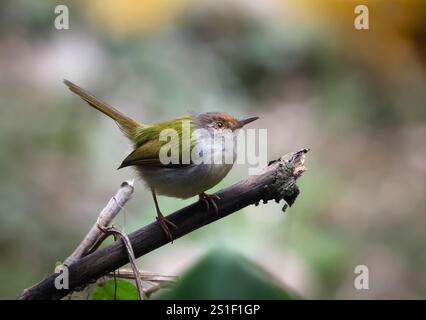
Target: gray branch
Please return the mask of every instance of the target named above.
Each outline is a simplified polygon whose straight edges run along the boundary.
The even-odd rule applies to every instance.
[[[270,162],[268,166],[258,175],[249,177],[217,193],[220,198],[218,203],[219,214],[215,214],[214,210],[207,211],[204,202],[197,202],[179,210],[167,217],[172,222],[179,227],[175,230],[171,230],[173,237],[177,239],[195,230],[235,212],[249,205],[258,204],[261,200],[265,203],[271,200],[279,201],[284,200],[285,204],[283,209],[293,204],[299,192],[296,181],[304,171],[304,158],[309,149],[303,149],[299,151],[287,154],[279,159]],[[128,263],[129,259],[123,241],[118,241],[106,247],[98,250],[85,256],[69,266],[69,289],[56,289],[54,283],[56,277],[60,274],[52,274],[37,284],[21,293],[17,298],[26,300],[35,299],[60,299],[73,291],[80,290],[90,283]],[[136,257],[142,256],[170,242],[161,227],[155,221],[128,235]]]
[[[84,256],[95,246],[96,246],[105,235],[105,232],[101,229],[109,226],[109,225],[131,197],[134,190],[133,181],[124,181],[116,193],[109,201],[105,208],[100,213],[96,223],[95,223],[79,245],[69,257],[65,260],[64,264],[68,266],[79,260]]]

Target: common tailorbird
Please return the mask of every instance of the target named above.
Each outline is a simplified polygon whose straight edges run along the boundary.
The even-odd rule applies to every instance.
[[[144,124],[123,114],[80,87],[67,80],[63,80],[71,91],[79,96],[91,106],[114,120],[124,134],[131,142],[134,150],[124,159],[118,169],[131,166],[136,168],[140,176],[152,193],[157,213],[156,220],[169,238],[173,239],[169,227],[177,228],[175,224],[165,218],[160,211],[156,195],[162,195],[184,199],[197,195],[200,201],[205,201],[208,210],[211,205],[218,213],[218,208],[215,201],[219,199],[217,195],[209,195],[204,192],[211,188],[221,181],[228,173],[232,167],[236,157],[236,143],[212,143],[212,136],[219,137],[230,135],[235,138],[236,130],[259,118],[253,117],[242,120],[238,120],[230,114],[219,112],[212,112],[193,115],[187,115],[155,124]],[[167,128],[177,133],[178,141],[174,143],[179,153],[178,162],[165,163],[160,157],[161,149],[169,141],[161,138],[162,132],[168,132]],[[205,153],[211,161],[195,161],[191,156],[188,162],[183,160],[185,153],[191,155],[195,148],[197,155]],[[188,143],[184,142],[183,123],[188,124],[191,133],[188,137]],[[231,153],[232,157],[231,161],[221,161],[224,153]]]

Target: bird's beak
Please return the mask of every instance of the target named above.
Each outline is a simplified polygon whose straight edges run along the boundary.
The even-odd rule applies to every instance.
[[[241,128],[247,124],[252,122],[260,118],[258,117],[253,117],[249,118],[237,121],[236,124],[233,125],[231,129],[234,131],[235,130]]]

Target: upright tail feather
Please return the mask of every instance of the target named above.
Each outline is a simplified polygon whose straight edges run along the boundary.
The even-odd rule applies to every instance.
[[[109,117],[115,120],[122,132],[131,140],[133,140],[137,134],[142,124],[135,120],[126,116],[111,106],[97,98],[87,91],[83,89],[71,82],[65,79],[64,84],[68,86],[71,91],[79,96],[91,106],[96,109],[100,111]]]

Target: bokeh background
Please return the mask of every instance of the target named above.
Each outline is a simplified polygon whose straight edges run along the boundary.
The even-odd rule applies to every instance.
[[[182,276],[175,288],[163,290],[165,296],[184,298],[289,298],[355,299],[360,298],[426,298],[426,143],[426,1],[383,0],[367,1],[342,0],[308,1],[264,0],[199,1],[193,0],[119,1],[105,0],[83,1],[40,1],[18,0],[0,2],[0,298],[13,298],[21,291],[53,272],[55,264],[68,256],[95,220],[98,213],[123,180],[136,176],[131,169],[115,170],[129,150],[128,143],[111,120],[90,108],[67,90],[61,81],[66,78],[91,91],[129,115],[148,123],[170,118],[192,111],[226,111],[239,116],[261,116],[253,127],[268,129],[268,159],[304,147],[311,147],[307,162],[308,170],[299,182],[301,194],[292,208],[282,214],[280,204],[253,206],[193,233],[138,260],[142,269],[169,275]],[[134,197],[115,223],[129,232],[153,221],[155,212],[149,192],[138,181]],[[354,6],[368,4],[370,30],[354,30]],[[59,4],[66,4],[70,11],[70,30],[56,30],[54,7]],[[361,291],[354,289],[355,267],[362,264],[369,267],[370,289]],[[236,182],[247,174],[247,167],[237,166],[213,191]],[[166,214],[192,202],[160,197],[160,205]]]

